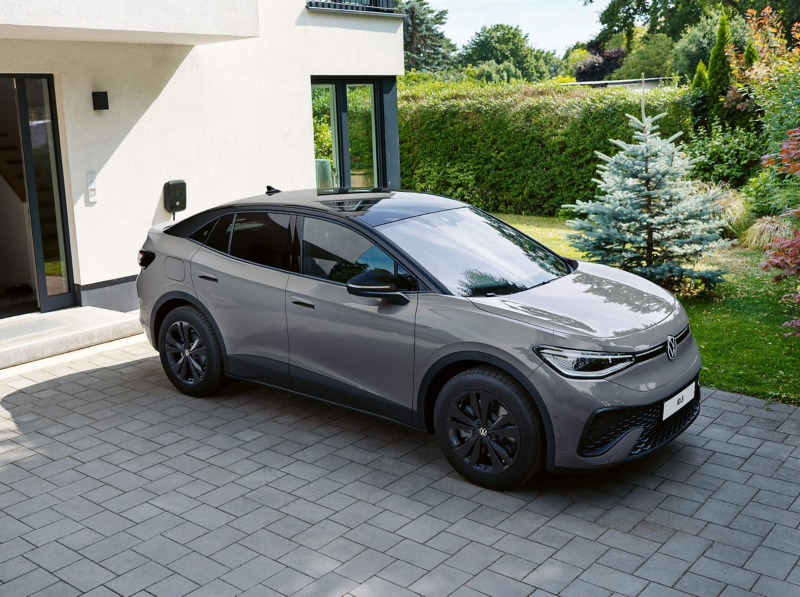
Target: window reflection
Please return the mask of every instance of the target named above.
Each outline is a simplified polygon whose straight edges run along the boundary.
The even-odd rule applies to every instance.
[[[569,270],[563,261],[512,227],[473,208],[467,207],[418,216],[379,226],[382,233],[397,244],[431,273],[453,294],[466,297],[478,297],[490,295],[508,295],[517,293],[567,274]]]
[[[65,232],[58,181],[52,114],[49,85],[47,79],[24,79],[28,105],[28,119],[31,136],[35,184],[39,215],[46,282],[46,292],[49,297],[69,292],[66,255]]]

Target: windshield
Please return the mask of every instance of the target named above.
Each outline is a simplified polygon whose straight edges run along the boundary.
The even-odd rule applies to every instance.
[[[517,293],[567,274],[569,270],[563,261],[515,229],[473,208],[467,207],[413,217],[380,226],[380,231],[404,250],[435,277],[453,294],[465,297],[479,297]]]

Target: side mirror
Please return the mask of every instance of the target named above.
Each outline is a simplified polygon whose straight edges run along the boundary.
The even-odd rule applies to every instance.
[[[362,273],[350,279],[347,283],[347,287],[348,293],[357,296],[385,299],[390,302],[397,305],[407,305],[411,300],[404,294],[397,291],[398,280],[394,275],[384,270],[374,270]]]

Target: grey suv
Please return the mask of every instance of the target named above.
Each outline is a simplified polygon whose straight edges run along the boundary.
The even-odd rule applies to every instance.
[[[137,281],[142,325],[159,353],[167,376],[180,391],[193,396],[209,396],[228,378],[248,380],[363,411],[436,434],[445,457],[462,476],[477,484],[494,489],[517,487],[541,470],[594,469],[638,458],[674,439],[698,417],[700,356],[684,310],[674,296],[641,278],[604,266],[562,258],[530,237],[479,209],[445,197],[406,191],[337,189],[329,191],[276,192],[235,202],[151,229],[139,257],[142,269]]]

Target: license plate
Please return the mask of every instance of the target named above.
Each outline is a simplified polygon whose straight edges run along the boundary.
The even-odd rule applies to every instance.
[[[674,414],[692,401],[695,395],[696,388],[696,384],[692,384],[675,396],[664,403],[663,414],[663,420],[665,420]]]

